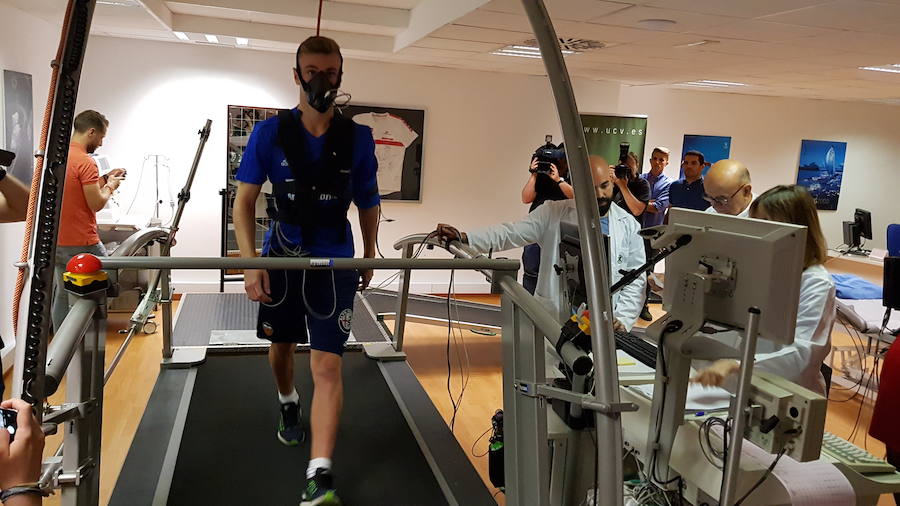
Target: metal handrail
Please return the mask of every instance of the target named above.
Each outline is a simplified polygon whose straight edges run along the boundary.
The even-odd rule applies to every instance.
[[[152,227],[138,231],[131,235],[126,239],[114,250],[110,256],[117,257],[130,257],[153,241],[165,239],[170,235],[167,229],[156,227]]]
[[[552,312],[542,304],[520,284],[513,278],[509,276],[503,276],[499,281],[504,295],[521,308],[532,321],[536,327],[554,347],[559,349],[561,360],[573,370],[579,371],[589,369],[591,360],[588,354],[569,341],[558,347],[561,329],[561,323],[557,321]],[[457,241],[446,242],[427,234],[412,234],[399,239],[394,244],[394,248],[398,250],[406,247],[424,244],[439,247],[448,251],[458,258],[463,259],[485,258],[483,254],[475,250],[470,246]],[[482,270],[488,281],[492,280],[491,272]],[[409,296],[401,292],[400,297]]]
[[[47,397],[53,395],[58,388],[76,351],[90,324],[98,305],[97,300],[83,298],[77,300],[56,332],[54,338],[48,347],[45,374],[45,391]]]
[[[520,264],[519,260],[478,258],[468,259],[392,259],[370,258],[314,258],[310,257],[290,258],[274,258],[266,257],[244,258],[196,257],[100,257],[103,269],[195,269],[218,270],[223,268],[230,269],[269,269],[300,270],[331,269],[337,270],[360,269],[389,269],[478,270],[518,271]]]

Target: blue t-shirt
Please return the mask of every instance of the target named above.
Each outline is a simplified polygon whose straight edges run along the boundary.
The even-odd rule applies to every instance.
[[[669,188],[669,203],[671,207],[677,207],[703,211],[711,205],[703,198],[704,192],[703,177],[689,184],[684,178],[673,182]]]
[[[294,178],[282,149],[277,144],[278,122],[277,116],[256,124],[245,149],[241,163],[236,175],[237,180],[246,183],[260,185],[267,180],[277,184]],[[376,177],[377,167],[374,142],[370,127],[356,124],[354,128],[354,138],[350,182],[353,203],[360,209],[369,209],[380,203]],[[313,239],[310,244],[303,244],[301,227],[284,223],[272,224],[265,236],[263,253],[267,254],[272,249],[301,249],[313,256],[347,258],[354,257],[354,247],[350,222],[346,221],[345,241],[336,241],[334,235],[321,234]],[[305,152],[311,165],[317,162],[321,156],[328,132],[320,137],[314,137],[300,124],[306,146]],[[317,202],[322,209],[340,205],[338,199]],[[313,169],[305,166],[300,168],[301,173]],[[293,111],[295,116],[299,114],[296,107]]]

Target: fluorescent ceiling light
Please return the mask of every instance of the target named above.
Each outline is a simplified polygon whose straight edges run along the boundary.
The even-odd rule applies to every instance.
[[[249,44],[249,39],[242,37],[236,37],[236,44],[239,46],[248,46]]]
[[[705,39],[703,40],[697,41],[689,43],[673,46],[676,48],[681,48],[694,47],[701,46],[709,44],[715,44],[721,42],[717,40],[711,40]]]
[[[489,54],[495,55],[520,57],[527,58],[541,59],[541,56],[539,55],[528,53],[520,53],[504,52],[496,51]]]
[[[210,43],[217,44],[219,43],[219,38],[215,35],[205,34],[205,36],[206,40]]]
[[[710,80],[699,80],[698,83],[713,85],[730,86],[748,86],[744,83],[724,81]]]
[[[190,40],[188,36],[183,32],[179,31],[174,31],[173,34],[179,39],[184,41],[188,41]]]
[[[518,44],[507,46],[491,53],[497,55],[517,56],[535,58],[542,58],[540,48],[535,46]],[[562,55],[577,54],[576,51],[561,48]]]
[[[714,87],[718,88],[737,87],[742,87],[747,85],[743,83],[723,81],[713,80],[699,80],[693,81],[680,83],[676,83],[676,85],[686,86],[703,87]]]
[[[858,67],[858,69],[862,70],[883,72],[894,73],[900,73],[900,64],[889,65],[891,66],[876,67],[868,66]]]

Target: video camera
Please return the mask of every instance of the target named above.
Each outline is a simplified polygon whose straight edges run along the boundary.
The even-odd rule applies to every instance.
[[[559,160],[565,158],[565,151],[560,143],[559,147],[552,143],[552,135],[545,135],[545,144],[539,147],[534,153],[533,158],[537,160],[537,166],[533,171],[537,173],[549,174],[551,171],[551,164],[555,164],[559,167]]]
[[[16,155],[12,152],[0,149],[0,167],[8,167],[12,165]]]
[[[630,143],[624,142],[620,144],[620,150],[618,163],[614,168],[615,174],[618,179],[631,179],[632,175],[632,169],[627,165],[627,161],[630,151]]]

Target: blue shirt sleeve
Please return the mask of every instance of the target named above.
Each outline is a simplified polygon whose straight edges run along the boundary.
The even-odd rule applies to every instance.
[[[236,180],[246,183],[260,185],[266,181],[268,175],[267,170],[271,156],[272,147],[274,146],[273,137],[273,129],[266,127],[268,126],[260,122],[251,134],[247,145],[242,156],[241,164],[235,176]]]
[[[352,170],[352,183],[353,203],[360,209],[368,209],[380,204],[380,199],[377,182],[377,171],[378,165],[375,153],[375,145],[370,128],[360,125],[356,125],[354,148],[354,166]]]

